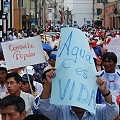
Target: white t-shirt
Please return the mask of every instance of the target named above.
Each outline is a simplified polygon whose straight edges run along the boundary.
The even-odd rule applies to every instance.
[[[39,94],[41,94],[43,89],[43,85],[42,84],[35,81],[33,81],[33,83],[36,89],[36,92]]]
[[[119,72],[116,68],[115,73],[106,73],[105,70],[103,70],[97,73],[101,76],[101,77],[107,81],[107,88],[111,91],[112,95],[116,96],[120,95],[120,70]]]
[[[50,41],[48,41],[51,48],[53,49],[56,43],[56,41],[48,40]]]
[[[7,88],[6,84],[4,84],[3,88],[0,84],[0,96],[2,96],[6,95],[8,91]]]
[[[28,115],[32,114],[32,109],[34,104],[34,100],[35,100],[34,96],[28,93],[26,93],[22,91],[21,90],[20,97],[22,97],[24,99],[25,103],[25,109],[27,113],[27,115]]]

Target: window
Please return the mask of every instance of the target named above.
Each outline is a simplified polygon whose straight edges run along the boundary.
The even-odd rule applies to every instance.
[[[97,9],[97,15],[101,15],[102,11],[102,9]]]
[[[97,3],[101,3],[105,0],[97,0]]]
[[[97,3],[108,3],[108,0],[97,0]]]
[[[18,8],[20,6],[19,3],[19,1],[22,2],[22,6],[23,8],[24,0],[18,0]]]

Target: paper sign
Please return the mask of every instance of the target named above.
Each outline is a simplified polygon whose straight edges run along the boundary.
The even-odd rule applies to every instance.
[[[91,54],[90,48],[88,42],[88,40],[84,34],[79,29],[73,28],[63,28],[61,32],[61,38],[60,47],[57,54],[56,69],[56,76],[53,80],[52,87],[51,100],[49,101],[53,104],[62,105],[67,105],[80,107],[85,109],[91,112],[95,113],[95,106],[96,100],[95,102],[96,96],[97,87],[96,80],[96,74],[97,74],[94,63],[93,58]]]
[[[118,38],[112,38],[109,44],[106,45],[106,47],[108,50],[108,52],[114,52],[117,56],[117,60],[118,60],[117,64],[120,65],[120,37],[116,37]]]
[[[3,52],[5,57],[6,65],[8,70],[11,69],[25,66],[41,63],[45,62],[45,59],[43,50],[41,41],[40,36],[35,36],[37,37],[31,37],[23,39],[13,41],[5,42],[1,43],[2,45]]]

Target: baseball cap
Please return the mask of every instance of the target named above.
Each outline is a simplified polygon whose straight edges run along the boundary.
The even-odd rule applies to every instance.
[[[31,83],[33,80],[34,80],[32,74],[31,76],[29,73],[27,77],[27,74],[24,74],[22,77],[22,82],[28,82],[28,77],[29,77]]]

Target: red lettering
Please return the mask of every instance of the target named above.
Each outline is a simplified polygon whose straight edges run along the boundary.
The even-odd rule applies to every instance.
[[[36,54],[36,52],[31,52],[30,49],[28,53],[21,53],[20,51],[16,51],[13,55],[13,58],[15,58],[15,60],[20,60],[21,59],[25,60],[30,57],[34,57]]]
[[[13,55],[13,59],[14,57],[17,61],[18,59],[18,55],[20,55],[20,51],[16,51]]]
[[[34,45],[29,43],[24,43],[26,44],[22,45],[15,46],[11,44],[9,46],[9,50],[13,51],[17,50],[26,49],[34,48],[35,46]]]
[[[14,45],[10,44],[9,46],[9,50],[13,51],[13,49],[11,47]]]

